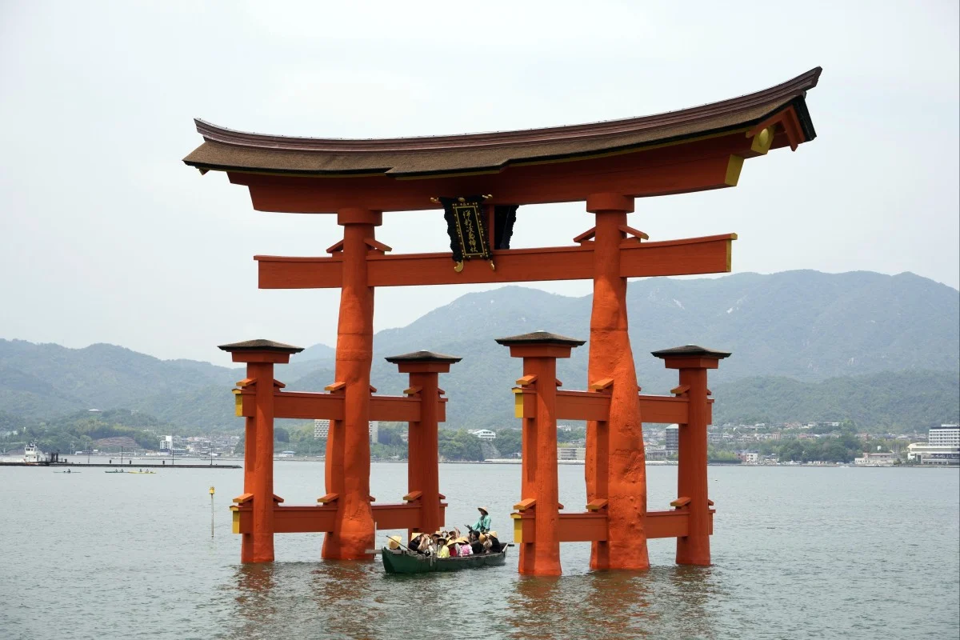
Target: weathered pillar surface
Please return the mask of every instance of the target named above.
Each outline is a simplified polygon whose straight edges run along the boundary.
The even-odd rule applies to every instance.
[[[343,468],[339,478],[330,476],[327,491],[339,493],[334,531],[325,535],[322,556],[331,559],[358,559],[371,557],[368,551],[374,546],[375,529],[370,502],[369,478],[370,470],[369,428],[370,378],[372,359],[374,289],[368,285],[367,266],[368,240],[374,240],[374,227],[381,224],[382,213],[358,208],[349,208],[338,211],[338,222],[345,228],[342,248],[342,283],[336,356],[336,380],[344,383],[344,421],[336,426],[339,431],[328,442],[328,452],[334,457],[326,462],[336,469]]]
[[[291,354],[301,352],[302,348],[261,339],[242,342],[220,345],[220,349],[231,353],[233,362],[247,362],[247,376],[255,390],[255,416],[247,419],[245,427],[244,492],[253,494],[252,507],[252,533],[243,535],[241,546],[241,562],[272,562],[274,558],[274,519],[273,454],[274,424],[274,364],[287,363]]]
[[[254,473],[256,461],[256,431],[255,427],[256,417],[246,417],[245,422],[244,449],[244,478],[243,493],[252,494],[254,490]],[[241,563],[253,562],[253,535],[245,532],[242,536],[241,545]],[[247,378],[253,378],[252,365],[247,364]]]
[[[441,520],[438,461],[438,438],[440,397],[438,375],[449,371],[452,364],[459,362],[462,358],[425,351],[420,351],[399,356],[387,357],[387,361],[398,365],[399,371],[410,375],[410,389],[417,389],[421,399],[420,422],[409,423],[408,440],[408,492],[421,491],[421,532],[434,532],[444,524]]]
[[[255,413],[255,438],[257,453],[253,477],[253,562],[272,562],[274,558],[274,496],[273,476],[274,406],[273,363],[267,362],[249,365],[255,381],[256,406]]]
[[[560,527],[557,448],[556,399],[556,358],[569,358],[572,348],[582,345],[584,341],[539,331],[529,334],[497,339],[498,344],[510,347],[511,357],[522,357],[525,383],[533,386],[536,397],[536,416],[531,420],[524,420],[525,432],[529,429],[528,421],[533,423],[534,434],[523,433],[524,478],[522,482],[523,500],[532,498],[536,501],[533,509],[535,533],[532,543],[524,538],[520,547],[519,573],[543,576],[561,575],[559,531]]]
[[[679,369],[680,392],[686,396],[689,404],[688,422],[679,426],[678,477],[678,497],[689,497],[691,502],[685,507],[688,511],[688,535],[677,539],[676,563],[706,566],[711,565],[710,540],[710,511],[708,492],[708,447],[707,428],[710,421],[710,408],[708,402],[707,369],[718,369],[719,360],[728,357],[730,353],[714,351],[693,345],[654,352],[653,356],[664,359],[666,368]]]
[[[626,215],[634,209],[633,199],[616,194],[601,193],[588,196],[587,210],[596,214],[594,249],[594,286],[590,333],[588,377],[590,383],[609,378],[614,380],[608,423],[587,422],[587,457],[585,468],[588,501],[607,498],[609,524],[608,543],[592,543],[591,569],[648,569],[649,564],[644,523],[647,493],[642,428],[635,367],[628,332],[626,301],[626,279],[620,276],[620,244],[625,235],[620,228],[626,225]],[[597,455],[606,447],[607,456]]]

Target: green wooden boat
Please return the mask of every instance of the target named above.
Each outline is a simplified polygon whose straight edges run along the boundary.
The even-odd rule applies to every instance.
[[[479,568],[490,566],[501,566],[505,564],[507,547],[505,544],[501,552],[441,559],[399,549],[393,550],[383,547],[381,553],[386,573],[405,574],[457,571],[463,569]]]

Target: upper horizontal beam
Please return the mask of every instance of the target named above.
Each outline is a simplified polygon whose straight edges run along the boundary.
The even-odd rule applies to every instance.
[[[482,193],[493,194],[488,204],[515,204],[522,205],[585,201],[591,193],[610,192],[630,197],[649,197],[737,186],[727,173],[733,158],[738,162],[756,155],[744,129],[720,137],[703,140],[690,147],[682,146],[622,154],[616,153],[570,162],[546,162],[448,176],[399,179],[383,175],[369,175],[353,177],[297,177],[228,171],[230,182],[248,187],[254,210],[295,213],[334,213],[346,207],[358,207],[385,212],[434,209],[439,207],[430,201],[431,196]],[[773,147],[789,144],[784,135],[774,137]]]
[[[478,260],[466,262],[462,271],[456,273],[449,253],[383,255],[378,253],[367,253],[368,281],[370,286],[407,286],[476,283],[498,283],[585,279],[593,279],[593,244],[587,242],[580,246],[501,250],[493,252],[495,271],[488,263]],[[626,241],[621,246],[621,277],[644,277],[668,275],[689,275],[730,272],[732,241],[736,239],[736,233],[714,236],[655,242]],[[342,282],[342,259],[339,254],[332,257],[298,258],[271,256],[255,256],[259,267],[259,288],[266,289],[339,288]]]

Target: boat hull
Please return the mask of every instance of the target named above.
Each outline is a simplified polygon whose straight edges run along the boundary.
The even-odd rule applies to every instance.
[[[446,572],[493,566],[501,566],[505,564],[506,556],[506,547],[499,553],[482,554],[463,557],[439,559],[399,550],[391,550],[384,547],[381,553],[384,567],[387,573],[400,574],[412,574],[434,572]]]

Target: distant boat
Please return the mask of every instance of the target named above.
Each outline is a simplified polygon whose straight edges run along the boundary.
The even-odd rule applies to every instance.
[[[47,463],[46,458],[35,442],[31,442],[25,447],[23,459],[23,463],[28,464],[34,464],[38,465]]]
[[[123,470],[118,469],[116,470],[109,470],[105,471],[105,473],[110,474],[122,474],[127,473]]]
[[[139,470],[137,471],[128,471],[125,473],[132,474],[153,475],[157,474],[156,473],[156,472],[148,470],[144,471],[145,470]]]

